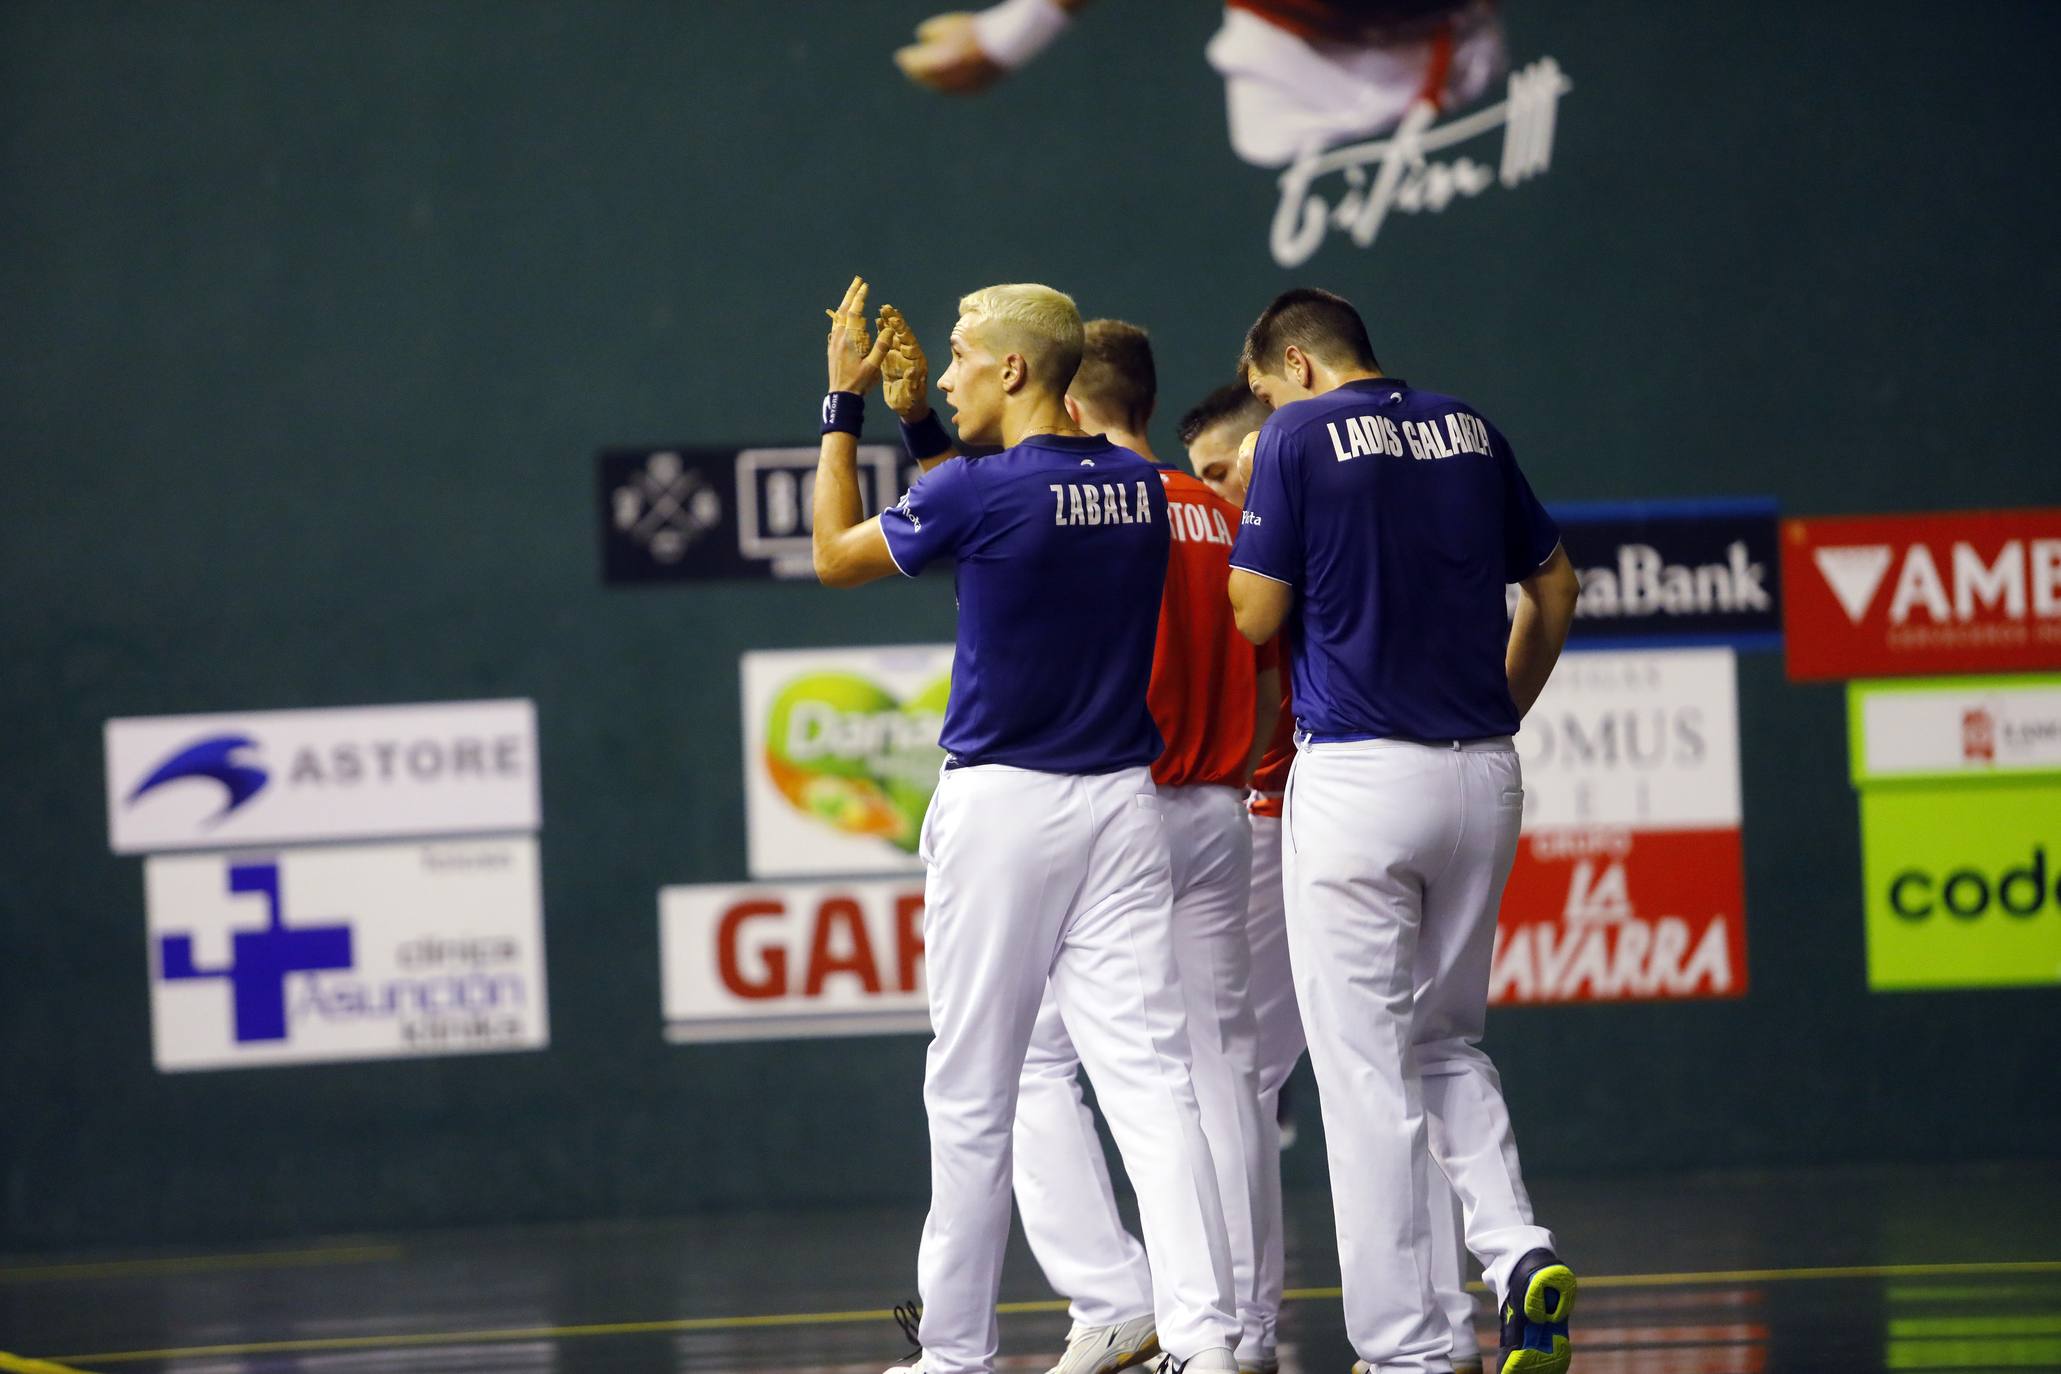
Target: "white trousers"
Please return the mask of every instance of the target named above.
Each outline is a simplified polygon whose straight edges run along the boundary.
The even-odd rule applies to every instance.
[[[1266,1243],[1260,1254],[1257,1301],[1250,1318],[1241,1310],[1240,1364],[1250,1367],[1255,1358],[1275,1354],[1285,1266],[1280,1175],[1281,1138],[1279,1124],[1279,1097],[1307,1045],[1296,999],[1287,938],[1282,870],[1282,820],[1254,813],[1249,820],[1252,837],[1252,878],[1248,909],[1251,1005],[1256,1018],[1261,1122],[1261,1175]],[[1466,1290],[1467,1264],[1459,1203],[1442,1171],[1434,1169],[1429,1173],[1434,1289],[1451,1331],[1454,1360],[1479,1358],[1474,1299]]]
[[[1244,1329],[1257,1329],[1257,1258],[1266,1239],[1260,1229],[1266,1210],[1261,1193],[1261,1122],[1255,1066],[1255,1017],[1249,1001],[1246,917],[1252,843],[1242,793],[1226,786],[1161,788],[1171,861],[1174,953],[1193,1053],[1193,1080],[1227,1222],[1236,1312]],[[1054,987],[1047,990],[1024,1066],[1014,1136],[1016,1199],[1030,1246],[1053,1289],[1068,1298],[1074,1322],[1084,1327],[1124,1322],[1152,1311],[1152,1274],[1143,1249],[1121,1224],[1102,1150],[1075,1075],[1079,1059],[1068,1033]]]
[[[926,817],[921,849],[927,865],[925,932],[929,1004],[934,1036],[928,1052],[924,1094],[931,1139],[932,1200],[918,1255],[918,1283],[924,1306],[920,1335],[928,1374],[987,1374],[998,1349],[996,1305],[1009,1221],[1013,1122],[1026,1054],[1048,980],[1063,1024],[1092,1080],[1137,1195],[1155,1293],[1160,1344],[1179,1361],[1236,1341],[1225,1223],[1191,1074],[1191,1049],[1172,945],[1172,882],[1161,802],[1145,767],[1086,777],[984,765],[945,771]]]
[[[1467,1246],[1482,1260],[1489,1288],[1500,1295],[1518,1257],[1556,1242],[1533,1218],[1497,1073],[1478,1043],[1485,1025],[1490,958],[1500,897],[1514,859],[1523,805],[1519,761],[1508,740],[1441,747],[1383,740],[1302,748],[1287,785],[1283,854],[1289,951],[1321,1095],[1338,1235],[1347,1331],[1358,1355],[1377,1371],[1440,1371],[1451,1365],[1451,1332],[1437,1304],[1430,1176],[1434,1155],[1463,1204]]]

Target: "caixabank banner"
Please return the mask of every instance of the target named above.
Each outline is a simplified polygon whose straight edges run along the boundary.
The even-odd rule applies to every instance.
[[[2061,676],[1857,682],[1849,685],[1850,758],[1860,803],[1869,987],[1877,992],[2061,985]]]
[[[1562,541],[1582,583],[1569,647],[1729,645],[1739,649],[1772,649],[1781,638],[1781,586],[1776,503],[1771,497],[1609,503],[1557,503],[1548,508],[1561,527]],[[1514,615],[1518,589],[1509,588],[1510,608]]]
[[[1518,737],[1526,793],[1524,829],[1502,908],[1492,964],[1491,1002],[1511,1004],[1741,996],[1747,983],[1735,653],[1729,647],[1591,652],[1564,656]]]
[[[548,1043],[537,841],[521,835],[462,840],[152,857],[144,864],[155,1063],[162,1072],[536,1048]]]
[[[923,881],[919,878],[780,885],[724,884],[668,887],[659,896],[663,1007],[668,1039],[679,1042],[894,1033],[929,1029],[923,970]]]
[[[756,878],[917,872],[919,831],[945,757],[939,740],[950,685],[951,645],[747,652],[740,661],[749,873]]]
[[[1894,516],[1793,519],[1784,522],[1782,544],[1787,669],[1793,680],[2061,670],[2061,507]]]

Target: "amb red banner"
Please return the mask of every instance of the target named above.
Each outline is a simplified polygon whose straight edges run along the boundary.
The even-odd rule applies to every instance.
[[[2061,507],[1901,516],[1785,520],[1782,539],[1785,633],[1788,676],[1796,680],[2061,669]]]

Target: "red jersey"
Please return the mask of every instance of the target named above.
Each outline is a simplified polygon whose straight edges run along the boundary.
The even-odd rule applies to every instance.
[[[1307,40],[1357,44],[1396,42],[1424,38],[1467,6],[1472,0],[1227,0],[1227,8],[1244,10]]]
[[[1255,651],[1237,629],[1228,597],[1229,557],[1241,513],[1192,475],[1162,466],[1172,539],[1148,695],[1149,709],[1167,744],[1151,771],[1160,786],[1211,784],[1243,786],[1252,738],[1256,696]]]
[[[1279,715],[1267,747],[1253,774],[1251,785],[1254,792],[1249,808],[1253,814],[1280,818],[1283,814],[1283,798],[1289,770],[1295,756],[1294,734],[1296,727],[1289,674],[1288,633],[1284,630],[1259,650],[1259,667],[1274,667],[1279,673],[1281,698]]]

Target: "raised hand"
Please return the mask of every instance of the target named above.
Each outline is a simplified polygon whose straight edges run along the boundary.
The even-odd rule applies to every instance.
[[[837,309],[828,311],[832,324],[828,339],[828,390],[863,394],[879,379],[888,341],[885,335],[876,343],[869,344],[866,308],[868,285],[862,277],[855,276]]]
[[[927,358],[906,320],[894,306],[883,304],[879,317],[881,337],[887,348],[880,364],[884,396],[888,405],[902,420],[913,423],[929,412]]]
[[[918,26],[915,42],[896,51],[895,62],[910,80],[940,93],[964,94],[982,91],[1004,76],[1006,69],[983,51],[976,35],[973,14],[960,12],[935,15]]]

